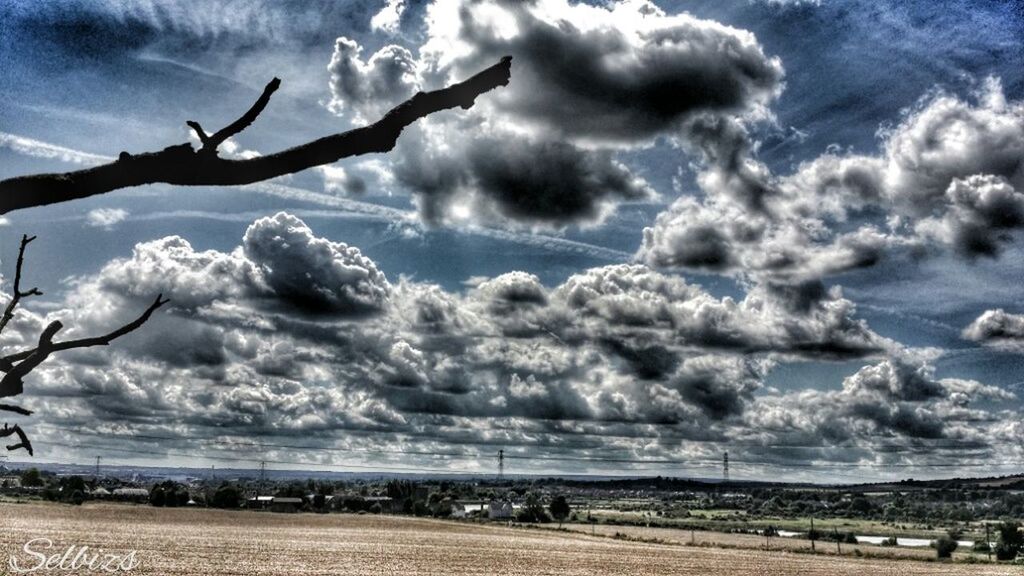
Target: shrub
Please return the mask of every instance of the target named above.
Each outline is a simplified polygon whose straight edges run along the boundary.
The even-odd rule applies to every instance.
[[[241,497],[241,492],[238,487],[230,484],[224,484],[217,489],[214,493],[210,503],[214,508],[231,509],[238,508]]]
[[[942,559],[951,558],[952,554],[958,547],[958,542],[947,536],[942,536],[932,543],[932,545],[936,551],[937,558]]]
[[[996,548],[997,559],[1002,560],[1012,560],[1016,558],[1024,545],[1024,536],[1019,529],[1019,525],[1015,522],[1004,522],[998,527],[999,535],[999,541]]]

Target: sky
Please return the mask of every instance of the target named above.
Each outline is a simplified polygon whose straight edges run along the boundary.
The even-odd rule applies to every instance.
[[[0,178],[86,168],[118,157],[196,140],[185,120],[216,130],[240,116],[275,75],[283,82],[256,123],[220,147],[221,157],[251,158],[366,124],[418,91],[441,88],[512,55],[511,83],[478,98],[472,109],[439,112],[406,129],[392,152],[362,156],[246,187],[145,186],[5,215],[0,226],[0,270],[6,303],[21,234],[38,235],[27,251],[24,281],[45,293],[26,300],[0,340],[5,353],[30,347],[47,321],[61,319],[68,337],[103,333],[138,315],[159,292],[172,299],[144,327],[110,346],[57,354],[32,373],[18,402],[37,413],[17,420],[34,440],[37,461],[211,466],[370,471],[496,473],[498,450],[505,450],[507,473],[720,476],[722,453],[729,451],[731,477],[846,482],[1020,473],[1024,466],[1024,311],[1018,296],[1024,269],[1024,11],[1017,2],[877,2],[772,0],[619,2],[433,0],[183,2],[179,0],[15,2],[0,6]]]

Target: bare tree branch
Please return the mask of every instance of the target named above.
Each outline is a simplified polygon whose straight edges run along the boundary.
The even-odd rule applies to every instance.
[[[223,140],[247,127],[263,109],[278,83],[273,80],[250,110],[232,124],[208,137],[196,121],[187,123],[198,135],[204,146],[197,153],[189,143],[169,147],[159,152],[132,155],[125,152],[113,163],[74,172],[25,176],[0,181],[0,214],[23,208],[39,206],[91,196],[122,188],[153,183],[181,185],[244,185],[334,162],[342,158],[369,153],[390,151],[405,127],[430,114],[455,107],[470,108],[479,95],[508,83],[511,71],[511,56],[462,82],[436,91],[418,93],[393,109],[373,124],[326,137],[273,154],[242,160],[222,159],[215,154],[216,148]]]
[[[8,411],[27,416],[33,415],[33,412],[19,406],[6,404],[0,404],[0,411]]]
[[[148,320],[154,311],[167,303],[169,299],[163,299],[161,293],[154,301],[139,317],[125,325],[105,335],[54,343],[51,339],[64,327],[60,321],[53,321],[41,334],[36,348],[17,353],[0,358],[0,371],[7,372],[0,381],[0,398],[18,395],[23,392],[23,378],[49,357],[52,353],[69,349],[108,345],[115,339],[137,329]]]
[[[20,289],[25,250],[27,245],[37,237],[34,236],[30,237],[23,235],[20,245],[16,266],[15,276],[12,294],[12,298],[5,309],[3,314],[0,318],[0,334],[14,316],[14,311],[21,298],[36,295],[43,295],[36,287],[22,293]]]
[[[3,429],[0,429],[0,438],[15,435],[19,437],[21,443],[6,446],[8,451],[14,451],[20,449],[26,449],[30,456],[34,454],[33,448],[27,436],[18,424],[10,427],[5,423]]]
[[[5,373],[0,382],[0,398],[20,395],[24,390],[24,378],[50,356],[54,352],[76,348],[108,345],[111,341],[137,329],[149,319],[155,310],[169,302],[160,294],[146,310],[136,319],[113,331],[104,335],[61,342],[54,342],[53,338],[64,327],[60,321],[51,322],[41,333],[35,348],[0,358],[0,371]],[[16,267],[12,298],[0,319],[0,332],[6,326],[13,316],[14,310],[21,298],[41,294],[37,287],[26,291],[21,291],[21,279],[26,246],[36,238],[23,235],[20,246]],[[6,446],[9,451],[25,449],[30,455],[34,455],[32,444],[20,426],[16,424],[12,427],[5,423],[0,432],[0,438],[15,435],[20,439],[19,443]],[[0,404],[0,410],[26,416],[33,415],[32,411],[13,404]]]
[[[268,103],[271,96],[280,86],[281,79],[274,77],[267,85],[261,95],[249,110],[234,122],[212,135],[203,140],[204,135],[198,122],[191,121],[185,122],[199,133],[200,140],[204,143],[199,153],[215,154],[219,145],[228,138],[240,132],[253,123]]]

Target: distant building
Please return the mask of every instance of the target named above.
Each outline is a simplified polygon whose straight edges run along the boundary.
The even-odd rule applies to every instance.
[[[460,519],[466,518],[467,512],[465,507],[462,503],[453,502],[451,505],[451,518]]]
[[[288,497],[274,497],[270,509],[273,512],[298,512],[303,506],[304,502],[302,498]]]
[[[511,519],[513,515],[513,506],[511,502],[507,501],[496,501],[492,500],[489,504],[488,515],[488,519]]]
[[[296,512],[301,510],[305,502],[302,498],[292,497],[258,496],[247,499],[246,507],[250,509],[261,510],[269,510],[273,512]]]
[[[387,496],[368,496],[364,498],[369,507],[375,504],[379,504],[382,513],[400,513],[402,502],[393,499]],[[394,507],[398,507],[397,511]]]
[[[21,480],[19,476],[13,475],[8,475],[4,476],[0,476],[0,488],[16,489],[21,487]]]
[[[89,491],[89,496],[95,499],[107,499],[111,497],[113,493],[101,486]]]
[[[263,510],[270,508],[274,501],[274,496],[256,496],[247,499],[246,507],[250,509]]]
[[[143,488],[117,488],[112,492],[112,497],[117,500],[139,502],[147,502],[149,498],[149,491]]]

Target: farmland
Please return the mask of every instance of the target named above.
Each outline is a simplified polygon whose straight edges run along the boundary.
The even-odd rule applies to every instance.
[[[815,555],[779,550],[764,551],[753,548],[732,548],[655,543],[552,530],[527,529],[420,518],[346,514],[278,514],[186,508],[172,509],[90,502],[82,507],[48,504],[0,504],[0,554],[4,560],[33,538],[50,538],[58,551],[72,545],[88,546],[119,554],[135,549],[140,565],[130,573],[142,575],[209,575],[444,574],[454,576],[473,574],[688,574],[772,575],[797,574],[843,575],[852,574],[901,575],[905,574],[972,575],[1020,574],[1020,567]],[[730,545],[746,546],[742,538]]]

